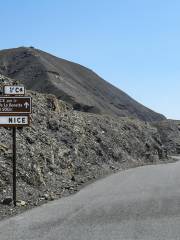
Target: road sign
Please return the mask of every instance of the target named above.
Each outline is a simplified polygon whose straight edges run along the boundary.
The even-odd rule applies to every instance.
[[[30,124],[30,115],[29,115],[32,111],[32,98],[23,96],[21,95],[25,95],[25,87],[23,86],[11,85],[13,86],[7,85],[5,85],[0,88],[0,94],[4,95],[0,98],[0,126],[3,127],[12,127],[13,129],[13,198],[14,206],[16,206],[16,128],[18,127],[29,126]]]
[[[27,115],[23,116],[0,116],[0,126],[2,127],[6,127],[10,126],[13,127],[28,126],[29,124],[29,116],[25,116]]]
[[[18,113],[21,114],[28,113],[28,114],[32,112],[32,98],[30,97],[0,97],[0,115],[5,114],[14,114]]]
[[[0,95],[2,95],[2,97],[0,97],[0,127],[12,127],[13,131],[13,156],[12,160],[13,164],[13,198],[14,206],[16,206],[16,183],[17,185],[16,176],[16,128],[18,127],[29,126],[30,124],[30,114],[32,111],[32,98],[23,96],[21,95],[25,95],[25,87],[23,86],[11,85],[13,86],[7,85],[1,86],[0,84]]]
[[[8,85],[6,85],[3,87],[3,91],[4,95],[25,95],[25,88],[24,86],[10,85],[12,86]]]

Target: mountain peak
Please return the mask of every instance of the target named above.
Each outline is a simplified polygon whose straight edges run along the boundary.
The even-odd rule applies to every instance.
[[[19,47],[0,51],[0,73],[8,77],[19,80],[27,87],[27,89],[38,91],[44,93],[51,93],[57,96],[57,98],[61,99],[71,104],[75,110],[102,114],[106,114],[123,117],[128,116],[134,117],[146,121],[156,121],[166,119],[163,115],[156,113],[137,102],[125,93],[104,80],[91,70],[78,64],[56,57],[33,47]]]

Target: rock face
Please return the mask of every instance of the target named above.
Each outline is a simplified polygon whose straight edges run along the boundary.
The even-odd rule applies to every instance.
[[[32,122],[30,127],[18,128],[17,135],[17,168],[18,190],[18,197],[26,202],[26,208],[30,205],[38,205],[38,201],[54,200],[58,197],[67,195],[78,190],[79,186],[92,180],[114,171],[140,165],[152,163],[156,163],[165,159],[165,152],[157,129],[149,124],[136,119],[131,119],[126,117],[122,118],[75,111],[65,102],[57,99],[53,94],[42,94],[32,91],[28,91],[27,94],[33,97],[33,107]],[[0,128],[0,199],[4,199],[11,194],[12,178],[12,129],[8,128]],[[0,76],[3,82],[8,82],[13,80]]]
[[[169,153],[176,154],[180,154],[180,121],[174,120],[163,120],[165,121],[160,121],[152,124],[158,129],[158,132],[162,140],[162,142]]]
[[[23,48],[12,49],[0,51],[0,73],[4,75],[21,81],[29,89],[44,93],[52,93],[59,99],[63,100],[71,104],[75,110],[87,112],[106,114],[125,117],[130,116],[146,121],[157,121],[165,119],[163,115],[156,113],[140,104],[134,100],[122,91],[116,88],[101,78],[91,70],[77,64],[61,59],[39,50],[32,48]]]
[[[35,187],[61,188],[63,180],[69,182],[69,187],[75,182],[87,182],[87,179],[97,178],[101,173],[111,171],[111,169],[120,169],[123,165],[127,167],[131,165],[156,162],[164,158],[164,154],[161,142],[156,128],[152,127],[148,124],[140,121],[127,118],[119,118],[115,119],[109,116],[104,116],[80,112],[70,109],[68,105],[62,101],[57,100],[55,96],[41,94],[34,92],[28,92],[33,98],[33,107],[32,122],[31,127],[19,128],[17,132],[18,160],[18,179],[25,184]],[[0,178],[0,187],[2,188],[11,182],[11,129],[0,128],[1,137],[0,150],[0,167],[1,171]]]

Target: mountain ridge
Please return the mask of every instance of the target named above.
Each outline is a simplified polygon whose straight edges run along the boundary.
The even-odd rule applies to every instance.
[[[53,93],[57,98],[65,101],[72,105],[75,110],[102,114],[106,114],[114,116],[123,117],[130,116],[145,121],[158,121],[166,118],[162,115],[157,113],[137,102],[124,92],[103,79],[93,71],[79,64],[74,63],[70,61],[62,59],[37,49],[33,48],[19,47],[21,48],[8,49],[0,51],[0,73],[8,77],[19,80],[29,89],[44,93]]]

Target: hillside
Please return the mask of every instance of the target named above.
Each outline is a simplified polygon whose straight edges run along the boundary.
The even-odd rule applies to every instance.
[[[30,127],[19,128],[17,132],[17,167],[18,189],[18,199],[25,200],[26,205],[23,209],[31,208],[44,202],[76,192],[83,185],[89,182],[116,171],[141,165],[166,161],[166,152],[157,129],[149,124],[136,119],[125,118],[114,118],[110,116],[104,116],[97,114],[87,113],[75,111],[63,101],[59,100],[52,94],[42,94],[32,91],[28,91],[27,94],[33,97],[33,107],[32,122]],[[8,128],[0,128],[0,201],[11,195],[12,179],[12,129]],[[5,206],[0,204],[0,218],[22,211],[20,206],[14,209],[10,206]],[[0,75],[0,80],[7,83],[14,81]]]
[[[159,134],[163,144],[169,153],[174,154],[180,154],[180,121],[178,120],[162,120],[164,121],[155,122],[154,121],[153,126],[157,128]]]
[[[21,81],[28,89],[44,93],[52,93],[59,99],[71,104],[75,110],[87,112],[106,114],[113,116],[120,116],[125,117],[130,116],[146,121],[157,121],[165,119],[163,115],[156,113],[140,104],[127,95],[127,94],[108,83],[91,70],[77,64],[61,59],[39,50],[32,48],[26,48],[23,47],[19,48],[0,51],[0,73],[4,75]]]
[[[17,162],[18,170],[17,174],[18,180],[18,199],[24,200],[27,204],[27,208],[33,207],[42,203],[46,200],[57,198],[76,192],[82,185],[106,175],[115,171],[146,164],[158,163],[165,160],[165,154],[157,129],[138,120],[132,120],[127,118],[117,119],[89,113],[84,113],[71,110],[64,102],[60,102],[54,97],[50,95],[44,95],[34,92],[28,92],[33,98],[33,107],[32,124],[30,128],[19,129],[17,133]],[[1,138],[0,147],[0,198],[1,200],[8,196],[11,196],[12,178],[12,166],[11,161],[12,153],[11,144],[12,140],[11,138],[12,130],[1,128],[0,131]],[[7,212],[7,207],[5,207],[6,211],[1,214],[13,214],[13,212]]]

